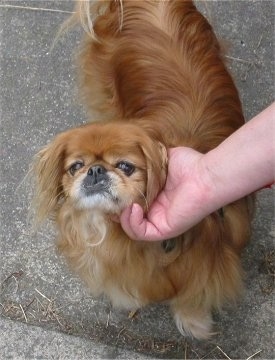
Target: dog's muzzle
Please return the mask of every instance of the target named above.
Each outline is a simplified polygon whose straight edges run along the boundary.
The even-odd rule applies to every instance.
[[[109,192],[110,183],[110,179],[107,172],[106,168],[101,165],[94,165],[88,169],[87,175],[84,179],[82,185],[82,187],[84,191],[86,196],[97,194],[105,192]]]

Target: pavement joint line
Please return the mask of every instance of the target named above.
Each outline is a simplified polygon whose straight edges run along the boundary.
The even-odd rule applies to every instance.
[[[62,13],[71,14],[75,13],[73,12],[64,10],[56,9],[46,8],[34,7],[24,6],[16,5],[6,4],[2,4],[1,3],[0,8],[13,9],[19,9],[23,10],[38,11],[55,12]]]

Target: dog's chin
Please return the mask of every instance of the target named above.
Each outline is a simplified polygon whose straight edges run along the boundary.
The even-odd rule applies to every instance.
[[[71,198],[73,206],[78,210],[85,210],[89,211],[89,210],[93,211],[94,210],[103,214],[114,214],[119,215],[122,211],[125,208],[131,204],[131,201],[126,201],[126,199],[122,199],[119,197],[107,191],[105,193],[104,191],[99,193],[95,192],[90,194],[80,193],[75,197]]]

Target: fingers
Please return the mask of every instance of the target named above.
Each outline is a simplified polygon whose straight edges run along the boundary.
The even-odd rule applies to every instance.
[[[142,208],[137,204],[133,204],[132,207],[125,209],[122,213],[120,218],[121,224],[124,230],[131,239],[138,240],[143,240],[156,241],[166,239],[161,233],[157,227],[151,222],[144,218],[144,214]]]
[[[128,208],[124,209],[120,216],[120,222],[123,229],[126,233],[131,239],[137,239],[136,235],[131,227],[130,223],[130,219],[133,205],[130,207],[126,207]]]

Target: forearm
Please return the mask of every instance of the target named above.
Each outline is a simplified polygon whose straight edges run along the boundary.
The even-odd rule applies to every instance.
[[[202,159],[202,163],[203,171],[210,186],[210,198],[209,203],[213,210],[232,202],[265,186],[274,182],[275,168],[275,102],[261,113],[247,123],[228,138],[216,148],[205,155]]]
[[[265,186],[274,182],[275,162],[274,132],[275,128],[275,103],[246,124],[213,150],[204,155],[188,148],[180,147],[169,150],[168,174],[165,187],[156,200],[151,206],[145,218],[142,208],[137,205],[127,209],[121,214],[121,222],[124,229],[132,239],[149,240],[161,240],[177,236],[183,233],[195,225],[212,212],[249,194]]]

